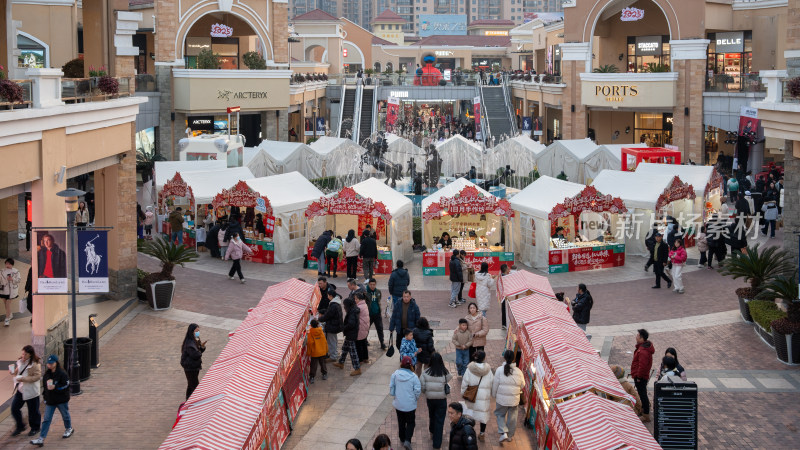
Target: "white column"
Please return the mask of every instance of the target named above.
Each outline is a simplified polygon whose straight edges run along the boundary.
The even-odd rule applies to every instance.
[[[592,72],[592,55],[591,42],[583,42],[581,43],[564,43],[560,44],[562,61],[585,61],[586,66],[585,68],[585,72]]]
[[[64,103],[61,99],[61,79],[64,75],[61,69],[39,68],[32,68],[25,71],[26,78],[32,79],[32,97],[34,108],[46,108],[55,106],[64,105]]]
[[[764,70],[759,73],[762,82],[767,88],[766,98],[763,100],[766,102],[778,103],[782,101],[782,89],[781,80],[788,77],[788,72],[785,70]]]

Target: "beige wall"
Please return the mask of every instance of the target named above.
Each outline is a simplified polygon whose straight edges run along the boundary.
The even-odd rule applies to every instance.
[[[652,108],[656,107],[672,109],[676,103],[676,81],[646,81],[639,79],[635,81],[626,81],[626,76],[615,77],[610,73],[607,81],[581,81],[581,101],[583,105],[590,106],[636,108]]]
[[[23,22],[19,30],[28,33],[49,46],[50,54],[50,67],[61,68],[66,62],[77,57],[77,24],[76,9],[70,6],[53,6],[22,4],[13,4],[12,9],[13,19]]]
[[[3,174],[2,181],[2,186],[12,186],[29,182],[34,180],[40,177],[41,154],[40,149],[40,142],[27,142],[10,145],[0,146],[0,160],[5,161],[19,161],[24,160],[26,164],[10,164],[6,166]]]
[[[221,76],[214,78],[174,78],[174,109],[179,112],[196,113],[207,112],[218,113],[231,106],[240,106],[243,111],[261,111],[269,109],[285,109],[289,104],[289,77],[283,79],[245,78],[225,78]],[[250,92],[266,93],[266,98],[235,98],[243,93],[248,97]],[[220,97],[220,91],[230,91],[229,100]]]
[[[634,129],[635,115],[633,112],[621,111],[589,111],[589,128],[595,129],[595,135],[597,143],[601,145],[608,144],[634,144]],[[613,135],[615,131],[619,131],[619,137],[613,141]],[[630,127],[630,133],[626,134],[625,131],[626,127]]]
[[[639,0],[630,5],[648,11],[655,7],[661,17],[667,16],[667,20],[672,26],[672,39],[682,39],[703,38],[705,30],[703,19],[705,12],[705,3],[701,0]],[[577,1],[575,7],[565,8],[565,42],[587,42],[592,34],[592,28],[595,21],[601,22],[600,17],[608,4],[619,4],[614,0],[599,0],[595,2],[585,1]],[[616,21],[616,26],[623,27],[629,26],[633,22],[623,23],[618,20],[619,13],[611,15]],[[646,12],[645,19],[649,16]]]
[[[346,34],[346,40],[352,43],[360,49],[364,57],[364,68],[373,68],[373,58],[371,53],[373,34],[347,20],[343,20],[343,28]],[[360,58],[360,55],[352,55],[348,54],[348,60],[352,63],[356,62],[354,58]],[[402,37],[402,31],[400,33]]]

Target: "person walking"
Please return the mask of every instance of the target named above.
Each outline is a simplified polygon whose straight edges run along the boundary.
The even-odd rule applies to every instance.
[[[652,364],[652,358],[655,351],[654,347],[648,339],[650,334],[644,329],[638,329],[636,337],[636,345],[631,365],[630,374],[634,381],[636,389],[639,394],[642,404],[642,414],[641,418],[644,423],[650,422],[650,402],[648,397],[647,386],[651,374]]]
[[[83,229],[87,226],[90,221],[90,215],[85,202],[79,202],[79,207],[75,217],[75,226],[79,229]],[[137,203],[137,221],[141,221],[146,219],[146,215],[141,212],[141,206]]]
[[[489,273],[488,268],[489,268],[488,263],[482,261],[479,273],[475,273],[476,293],[476,299],[478,307],[484,317],[489,309],[491,304],[492,292],[494,290],[497,276]]]
[[[341,237],[337,236],[331,238],[326,247],[325,251],[326,263],[328,271],[326,275],[334,278],[338,278],[337,272],[339,259],[342,254],[343,243],[342,242]]]
[[[477,386],[477,394],[474,402],[465,399],[464,403],[468,414],[480,424],[480,433],[478,437],[479,441],[484,441],[485,437],[486,425],[490,408],[493,382],[493,376],[490,365],[485,362],[485,355],[484,351],[476,351],[474,355],[473,360],[468,366],[461,383],[461,393],[463,397],[468,387]]]
[[[353,300],[349,298],[344,301],[344,306],[345,316],[343,326],[344,341],[341,350],[341,355],[338,361],[332,365],[340,369],[344,369],[344,364],[349,353],[351,359],[353,370],[349,375],[356,376],[361,374],[360,363],[356,349],[356,342],[358,337],[359,327],[359,316],[360,310]]]
[[[469,349],[472,345],[473,337],[472,333],[469,329],[469,322],[465,318],[459,319],[459,325],[454,331],[451,341],[456,351],[456,363],[458,376],[462,377],[469,362]]]
[[[366,295],[363,290],[354,291],[354,298],[359,309],[359,325],[356,345],[357,354],[361,365],[370,364],[368,349],[368,338],[370,326],[369,308],[366,302]]]
[[[170,226],[170,237],[172,242],[176,242],[179,244],[183,244],[183,227],[184,219],[181,207],[178,207],[168,215],[168,222]]]
[[[451,423],[451,428],[449,442],[449,450],[478,450],[477,438],[474,427],[475,425],[475,420],[463,414],[464,412],[462,404],[458,402],[453,402],[448,405],[447,413]]]
[[[708,256],[708,265],[709,269],[713,269],[712,261],[716,257],[718,266],[722,263],[727,253],[727,248],[725,242],[727,234],[726,219],[722,212],[712,215],[711,219],[708,221],[706,231],[706,239],[709,247]]]
[[[342,298],[336,292],[331,284],[326,292],[329,303],[327,308],[322,316],[318,320],[324,324],[324,330],[327,342],[329,362],[335,362],[338,358],[338,334],[342,332],[343,324]]]
[[[738,199],[739,183],[734,173],[728,180],[727,183],[727,188],[729,193],[729,197],[731,201],[735,203]]]
[[[655,242],[651,251],[650,252],[650,261],[653,264],[656,281],[653,288],[661,288],[661,279],[666,280],[668,289],[672,286],[672,280],[664,274],[664,269],[668,262],[668,251],[667,244],[663,242],[663,237],[659,232],[655,236]]]
[[[46,365],[47,369],[43,377],[45,388],[43,392],[43,396],[45,403],[45,412],[42,424],[40,436],[36,439],[29,441],[33,445],[42,446],[48,434],[51,423],[56,409],[60,412],[65,428],[62,438],[68,438],[75,432],[71,425],[71,420],[68,405],[70,399],[69,378],[67,374],[61,367],[57,355],[49,355]]]
[[[346,259],[347,269],[347,278],[357,278],[357,269],[359,253],[361,245],[359,239],[356,238],[354,229],[350,229],[344,242],[344,254]]]
[[[761,233],[766,237],[769,230],[770,232],[770,238],[775,238],[775,232],[778,215],[778,208],[777,203],[774,197],[770,196],[762,206],[761,210],[764,214],[764,226],[761,230]]]
[[[391,375],[389,391],[390,395],[394,397],[393,404],[397,416],[400,440],[404,448],[408,450],[412,449],[411,443],[415,427],[415,416],[418,400],[421,394],[421,382],[417,376],[413,371],[413,365],[410,357],[405,356],[401,359],[400,368]]]
[[[573,318],[580,329],[581,329],[586,333],[588,324],[590,321],[590,313],[593,306],[593,299],[585,284],[581,283],[578,287],[577,293],[571,304]],[[591,338],[587,333],[587,338]]]
[[[658,224],[654,223],[652,227],[646,236],[645,241],[645,246],[648,252],[652,252],[653,247],[655,243],[655,237],[658,232]],[[653,261],[649,258],[644,267],[645,272],[647,272],[650,266],[653,265]]]
[[[396,338],[396,346],[399,350],[403,336],[404,330],[416,328],[417,322],[421,316],[419,308],[415,301],[412,297],[410,291],[406,290],[402,294],[401,301],[395,306],[391,316],[389,328],[390,333],[397,331]]]
[[[499,442],[512,441],[516,430],[518,406],[519,407],[522,390],[525,385],[524,375],[514,362],[516,353],[510,350],[506,350],[503,354],[505,363],[502,367],[498,367],[495,372],[492,387],[492,395],[496,400],[496,407],[494,413],[498,424]]]
[[[362,258],[363,271],[365,279],[369,279],[374,277],[374,266],[378,256],[377,243],[374,234],[365,232],[361,241],[360,246],[359,254]]]
[[[152,210],[152,206],[148,205],[145,210],[144,231],[145,236],[144,237],[145,239],[150,240],[152,239],[152,231],[154,219],[154,214]]]
[[[318,268],[318,276],[325,276],[326,274],[325,251],[327,246],[330,241],[333,234],[332,231],[325,231],[316,240],[312,250],[311,256],[317,260]]]
[[[14,299],[17,299],[19,295],[19,285],[21,281],[21,276],[18,270],[14,266],[15,262],[13,258],[7,258],[5,261],[5,268],[0,271],[0,296],[3,300],[5,308],[5,317],[4,326],[10,326],[10,322],[13,318],[12,304]]]
[[[370,326],[374,323],[376,332],[380,342],[381,350],[385,351],[387,348],[384,341],[384,334],[383,321],[381,315],[381,308],[380,304],[381,300],[381,291],[376,287],[376,279],[372,278],[368,280],[366,292],[366,301],[368,308]]]
[[[379,434],[375,439],[372,446],[372,450],[391,450],[391,441],[388,435],[384,434]]]
[[[228,241],[224,240],[227,230],[228,226],[227,222],[221,224],[219,229],[217,233],[218,245],[220,252],[219,258],[224,261],[224,257],[227,250],[228,245]]]
[[[458,256],[460,252],[456,251],[451,256],[449,263],[449,278],[451,282],[450,297],[449,307],[455,308],[459,305],[458,300],[458,294],[461,288],[461,283],[463,283],[463,275],[461,262]]]
[[[466,261],[467,253],[465,250],[459,250],[459,258],[461,263],[462,269],[462,281],[459,290],[457,303],[460,305],[466,303],[463,297],[463,290],[465,283],[469,280],[469,276],[471,267]]]
[[[486,343],[486,337],[489,331],[489,323],[487,318],[479,313],[478,305],[472,301],[468,306],[468,313],[465,319],[467,320],[469,330],[472,334],[472,343],[468,350],[469,352],[469,361],[473,361],[475,353],[478,351],[484,351]]]
[[[14,385],[12,393],[11,414],[15,422],[16,427],[10,436],[18,436],[27,428],[23,422],[21,410],[23,405],[27,405],[30,430],[27,436],[34,436],[39,432],[41,425],[41,419],[39,407],[39,398],[41,390],[41,362],[34,349],[31,345],[25,345],[20,356],[16,363],[12,374]]]
[[[187,380],[186,399],[188,400],[191,395],[199,384],[199,373],[202,368],[202,355],[206,348],[206,342],[200,341],[200,328],[197,324],[193,323],[188,326],[181,350],[181,358],[180,363],[185,373]]]
[[[387,303],[386,309],[384,314],[388,319],[392,314],[393,306],[401,300],[404,291],[407,290],[410,283],[410,278],[407,269],[404,268],[404,264],[402,260],[398,260],[395,268],[390,275],[388,283],[388,287],[391,301]]]
[[[434,449],[441,449],[442,443],[444,423],[447,410],[447,395],[449,392],[449,381],[453,378],[446,368],[442,356],[438,352],[434,352],[430,358],[430,366],[420,375],[421,389],[426,396],[426,402],[428,410],[429,425],[429,429],[432,439],[432,444]]]
[[[708,253],[709,249],[707,235],[707,224],[703,224],[700,231],[696,237],[696,243],[697,249],[700,255],[700,259],[698,264],[698,268],[702,268],[706,266],[707,263],[710,269],[710,259]]]
[[[684,294],[684,287],[682,277],[682,272],[687,259],[687,254],[685,249],[683,246],[683,239],[676,239],[674,243],[674,249],[669,252],[669,260],[671,261],[672,265],[671,273],[674,286],[674,291],[680,294]]]
[[[229,279],[234,280],[234,274],[238,274],[239,280],[243,285],[246,281],[242,273],[241,266],[241,260],[245,254],[249,256],[253,254],[252,250],[242,241],[240,236],[236,232],[232,236],[225,254],[225,260],[231,259],[233,262],[228,274]]]
[[[310,364],[309,383],[314,384],[318,365],[320,366],[322,374],[322,380],[327,380],[327,375],[326,360],[328,353],[328,348],[325,334],[318,320],[312,319],[310,322],[310,328],[306,338],[308,354],[310,358]]]
[[[417,357],[415,372],[419,377],[421,375],[423,366],[429,367],[432,354],[435,353],[435,347],[433,337],[433,331],[430,327],[428,321],[425,317],[421,317],[417,320],[416,327],[413,331],[413,337],[417,347],[420,351]]]
[[[618,365],[611,365],[610,368],[614,374],[625,391],[625,392],[635,398],[635,402],[632,407],[637,416],[641,416],[642,412],[642,407],[641,400],[637,391],[633,384],[630,383],[625,377],[625,369]]]

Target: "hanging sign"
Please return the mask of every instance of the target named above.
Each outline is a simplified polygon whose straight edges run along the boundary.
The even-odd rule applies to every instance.
[[[514,217],[514,213],[508,201],[491,195],[483,195],[475,186],[466,186],[459,193],[452,197],[442,197],[439,201],[431,204],[422,215],[424,220],[440,219],[443,214],[494,214],[498,216],[509,218]]]
[[[528,136],[530,136],[532,131],[532,117],[528,116],[524,116],[522,120],[522,133]]]
[[[65,250],[67,247],[67,242],[66,230],[38,230],[36,233],[36,246],[37,256],[35,269],[38,277],[37,288],[37,293],[68,293],[67,265],[67,258]]]
[[[675,176],[669,185],[659,197],[656,204],[656,210],[658,210],[677,200],[686,199],[694,200],[696,196],[693,186],[690,184],[685,183],[677,176]]]
[[[741,58],[740,52],[741,54],[744,50],[744,32],[738,31],[740,32],[721,32],[715,34],[715,43],[716,53],[734,53],[733,58]]]
[[[399,99],[393,96],[388,99],[387,107],[386,124],[389,128],[389,131],[395,124],[398,118],[399,112]]]
[[[211,31],[210,35],[213,37],[231,37],[233,33],[233,28],[223,24],[216,23],[211,26]]]
[[[482,140],[481,123],[481,100],[479,96],[474,98],[473,102],[474,108],[475,132],[475,138],[478,140]]]
[[[212,201],[212,206],[216,208],[223,206],[250,207],[256,208],[259,212],[272,214],[272,209],[269,200],[258,193],[249,187],[246,182],[240,180],[235,186],[230,189],[223,189],[221,193],[217,194]],[[258,209],[260,200],[261,204],[262,209]]]
[[[558,203],[547,217],[551,222],[563,217],[574,216],[579,216],[583,211],[604,212],[609,212],[614,214],[627,212],[624,202],[618,197],[613,197],[610,195],[603,195],[593,186],[587,186],[583,191],[574,197],[566,198],[563,203]]]
[[[78,252],[78,293],[109,293],[108,247],[107,230],[82,230],[77,232]]]
[[[351,187],[343,187],[337,194],[320,198],[320,200],[312,203],[305,212],[305,217],[313,217],[322,216],[330,214],[367,215],[377,218],[379,217],[385,220],[391,220],[391,215],[385,205],[381,202],[375,202],[371,199],[363,197],[355,192]]]
[[[644,18],[645,11],[641,9],[633,7],[626,7],[621,11],[620,20],[626,22],[638,21]]]

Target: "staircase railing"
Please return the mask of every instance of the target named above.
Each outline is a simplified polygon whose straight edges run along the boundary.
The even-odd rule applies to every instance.
[[[373,89],[373,110],[372,114],[371,133],[370,135],[374,134],[376,131],[378,119],[378,113],[377,104],[378,106],[377,97],[377,87]]]
[[[510,98],[510,90],[508,86],[508,74],[503,74],[503,89],[504,99],[507,111],[510,117],[509,117],[511,125],[511,137],[515,136],[519,133],[517,126],[516,119],[516,115],[514,109],[512,108],[513,104]]]
[[[342,124],[344,120],[345,96],[346,90],[346,85],[342,84],[341,87],[340,105],[339,122],[336,133],[337,138],[341,136],[341,130]]]
[[[479,88],[481,103],[481,119],[480,123],[481,129],[481,141],[486,142],[487,138],[491,138],[492,135],[487,114],[485,99],[483,92],[483,87],[482,84]]]
[[[360,125],[360,121],[362,100],[363,86],[357,83],[356,89],[354,105],[353,118],[353,122],[351,130],[351,134],[350,139],[354,141],[357,144],[359,144],[358,140],[358,136]]]

